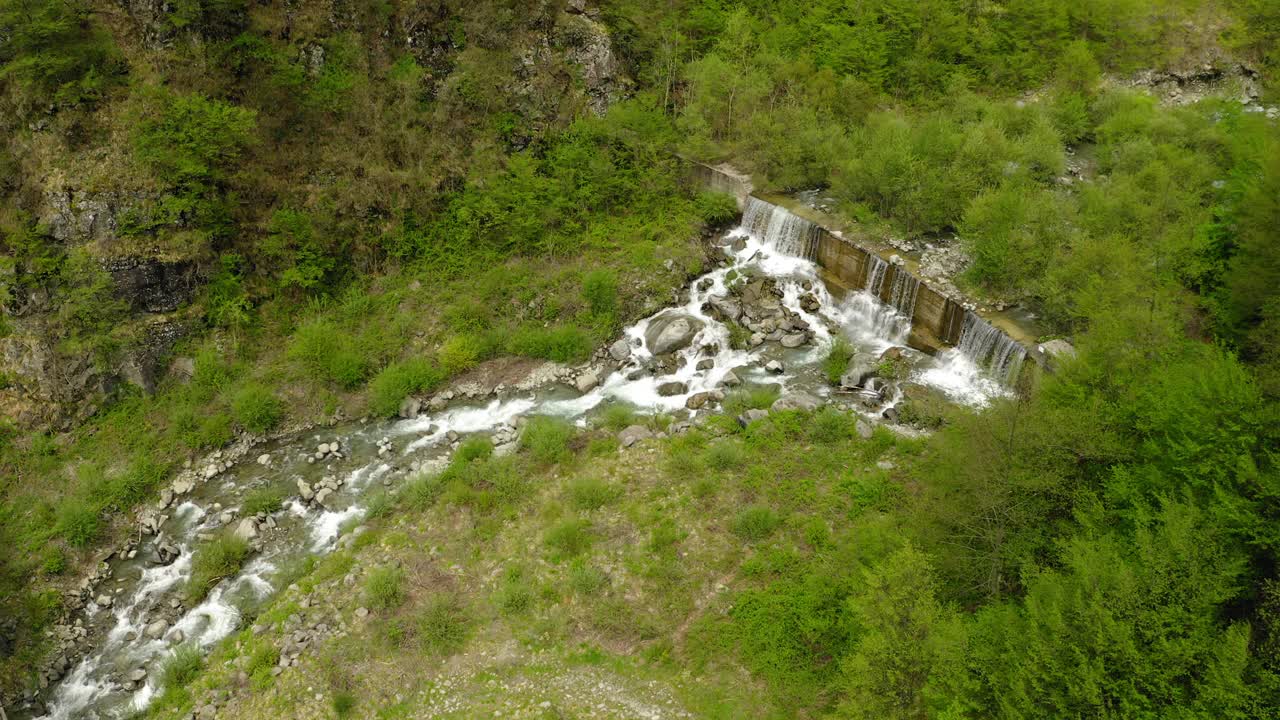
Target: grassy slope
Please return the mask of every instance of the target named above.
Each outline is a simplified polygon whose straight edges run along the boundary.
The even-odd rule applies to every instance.
[[[813,417],[782,412],[743,431],[723,415],[689,434],[619,450],[611,434],[597,430],[568,443],[579,450],[559,464],[540,464],[527,450],[510,459],[480,460],[443,482],[435,502],[420,510],[405,492],[394,510],[371,524],[352,549],[330,556],[267,607],[257,620],[266,630],[236,634],[214,653],[201,680],[167,696],[152,715],[171,718],[220,691],[232,696],[219,717],[332,716],[339,706],[354,701],[353,717],[547,717],[637,717],[647,708],[667,717],[797,717],[818,710],[824,700],[812,694],[817,677],[773,664],[787,659],[748,651],[749,639],[774,631],[749,617],[731,616],[742,594],[785,580],[798,569],[832,562],[851,578],[864,551],[869,558],[881,549],[847,541],[893,521],[887,513],[905,497],[887,460],[916,453],[918,445],[880,430],[867,442],[855,438],[851,418],[829,411]],[[295,612],[310,622],[323,619],[347,632],[303,653],[302,664],[273,678],[269,666]],[[370,595],[368,576],[393,565],[403,568],[404,602],[376,609],[385,591]],[[457,643],[428,618],[443,602],[455,608]],[[490,484],[513,471],[523,482]],[[355,611],[367,605],[376,608],[362,620]]]

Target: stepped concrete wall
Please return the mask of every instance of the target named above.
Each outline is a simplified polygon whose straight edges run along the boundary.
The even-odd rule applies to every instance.
[[[749,177],[727,165],[712,166],[690,161],[692,179],[705,188],[734,195],[740,208],[745,206],[747,198],[755,196],[762,200],[780,205],[812,222],[820,228],[815,259],[828,283],[841,290],[854,291],[864,289],[871,254],[888,260],[883,253],[849,238],[829,227],[829,220],[820,212],[807,207],[797,207],[779,197],[762,197],[755,194]],[[960,298],[954,298],[917,277],[920,284],[912,318],[912,330],[909,342],[913,347],[931,352],[957,344],[963,327],[966,310]],[[983,316],[1024,347],[1035,364],[1043,365],[1043,358],[1034,341],[1034,333],[1022,328],[1010,328],[1006,318]],[[896,272],[912,272],[906,265],[890,263],[882,286],[881,299],[888,303]]]

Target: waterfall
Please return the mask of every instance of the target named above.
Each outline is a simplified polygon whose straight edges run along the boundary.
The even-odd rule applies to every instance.
[[[885,260],[874,254],[868,252],[867,257],[868,263],[864,290],[873,296],[879,298],[881,294],[887,269],[889,265]]]
[[[916,300],[920,284],[919,280],[899,266],[896,270],[891,292],[890,304],[909,320],[913,317]]]
[[[1007,335],[971,311],[967,311],[957,349],[960,353],[979,366],[988,368],[994,376],[1007,385],[1012,384],[1017,378],[1026,356],[1026,350]]]
[[[744,232],[760,239],[763,244],[781,253],[810,260],[815,259],[820,230],[819,226],[781,207],[754,197],[749,197],[745,208],[740,228]]]

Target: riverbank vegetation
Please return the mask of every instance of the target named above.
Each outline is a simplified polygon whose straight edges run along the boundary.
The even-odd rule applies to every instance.
[[[732,201],[690,189],[673,153],[741,165],[773,191],[823,187],[837,214],[866,232],[962,246],[972,261],[958,282],[979,296],[1031,306],[1079,353],[1018,398],[953,418],[929,439],[861,438],[837,416],[776,414],[747,428],[664,442],[662,462],[575,450],[567,427],[531,422],[517,460],[470,455],[443,475],[410,483],[370,536],[394,555],[439,542],[463,571],[453,592],[420,597],[410,577],[370,579],[371,643],[340,642],[315,661],[333,688],[326,706],[410,716],[422,707],[380,699],[387,667],[497,650],[511,638],[546,652],[547,663],[667,686],[683,705],[705,717],[1263,717],[1280,703],[1280,473],[1275,456],[1280,424],[1280,138],[1275,118],[1237,102],[1249,82],[1274,106],[1280,16],[1262,0],[1079,2],[1040,0],[835,3],[603,2],[598,14],[635,86],[596,117],[560,53],[571,41],[557,29],[551,55],[523,66],[518,50],[566,20],[560,2],[528,8],[481,2],[424,19],[406,3],[372,4],[334,22],[317,5],[288,13],[273,3],[184,3],[146,31],[85,1],[0,0],[2,119],[11,139],[0,151],[1,336],[41,306],[58,352],[102,368],[138,342],[145,327],[89,252],[104,248],[59,237],[41,213],[44,177],[74,168],[84,186],[120,196],[113,248],[200,267],[200,290],[173,313],[192,330],[176,351],[191,367],[160,378],[153,394],[122,390],[61,433],[0,428],[0,616],[0,667],[10,687],[31,680],[43,632],[58,616],[57,588],[182,459],[254,433],[334,416],[394,415],[406,394],[426,392],[485,360],[510,353],[574,363],[614,336],[625,320],[659,306],[704,259],[693,238],[733,215]],[[1225,94],[1174,104],[1126,81],[1143,69],[1198,68],[1234,69]],[[263,652],[260,640],[241,634],[155,711],[163,715],[224,680],[222,661]],[[280,683],[257,671],[244,714],[314,694],[295,672]],[[433,51],[414,54],[383,39],[410,20],[426,25]],[[473,676],[475,697],[498,708],[505,699]],[[768,404],[760,391],[725,402],[726,409]]]

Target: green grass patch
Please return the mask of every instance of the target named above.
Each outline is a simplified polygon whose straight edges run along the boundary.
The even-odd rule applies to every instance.
[[[241,511],[242,515],[249,516],[261,513],[274,513],[282,507],[285,496],[284,491],[278,487],[272,486],[265,486],[254,489],[247,493],[242,503]]]
[[[762,505],[753,505],[739,512],[732,520],[731,529],[734,534],[749,542],[758,542],[765,539],[773,533],[781,523],[781,519],[776,512],[770,507]]]
[[[563,462],[569,459],[573,455],[568,446],[575,433],[573,426],[567,421],[559,417],[537,416],[529,419],[521,435],[521,444],[536,462],[547,465]]]
[[[264,433],[274,429],[284,416],[284,407],[280,400],[267,388],[259,384],[250,384],[237,391],[231,401],[232,411],[236,421],[246,430],[253,433]]]
[[[390,610],[398,607],[403,604],[406,598],[405,577],[403,570],[397,566],[385,566],[376,568],[370,572],[364,583],[364,601],[371,610]]]
[[[586,511],[597,510],[614,501],[621,493],[619,488],[612,484],[596,478],[579,478],[571,482],[567,487],[566,494],[570,505],[577,510]]]
[[[854,346],[845,338],[841,336],[835,339],[829,348],[822,362],[823,372],[828,382],[833,385],[838,385],[845,374],[855,353]]]
[[[593,543],[592,525],[590,521],[582,518],[570,518],[562,521],[552,526],[544,535],[544,543],[550,552],[553,561],[558,562],[581,555],[589,551]]]
[[[418,641],[421,648],[429,653],[442,656],[452,655],[462,649],[470,633],[471,621],[465,609],[457,599],[448,595],[437,595],[429,600],[425,609],[417,615],[415,626]]]
[[[369,386],[369,407],[372,412],[383,417],[390,417],[397,414],[403,400],[410,395],[430,391],[439,385],[448,376],[440,367],[420,357],[390,364],[384,368],[374,377]]]
[[[228,533],[224,533],[195,548],[192,564],[192,573],[188,581],[186,591],[188,601],[194,603],[204,599],[212,588],[221,580],[232,576],[242,568],[251,551],[249,543]]]
[[[204,666],[204,659],[200,648],[194,645],[187,644],[175,649],[164,662],[161,674],[161,683],[166,688],[185,688],[198,678]]]

